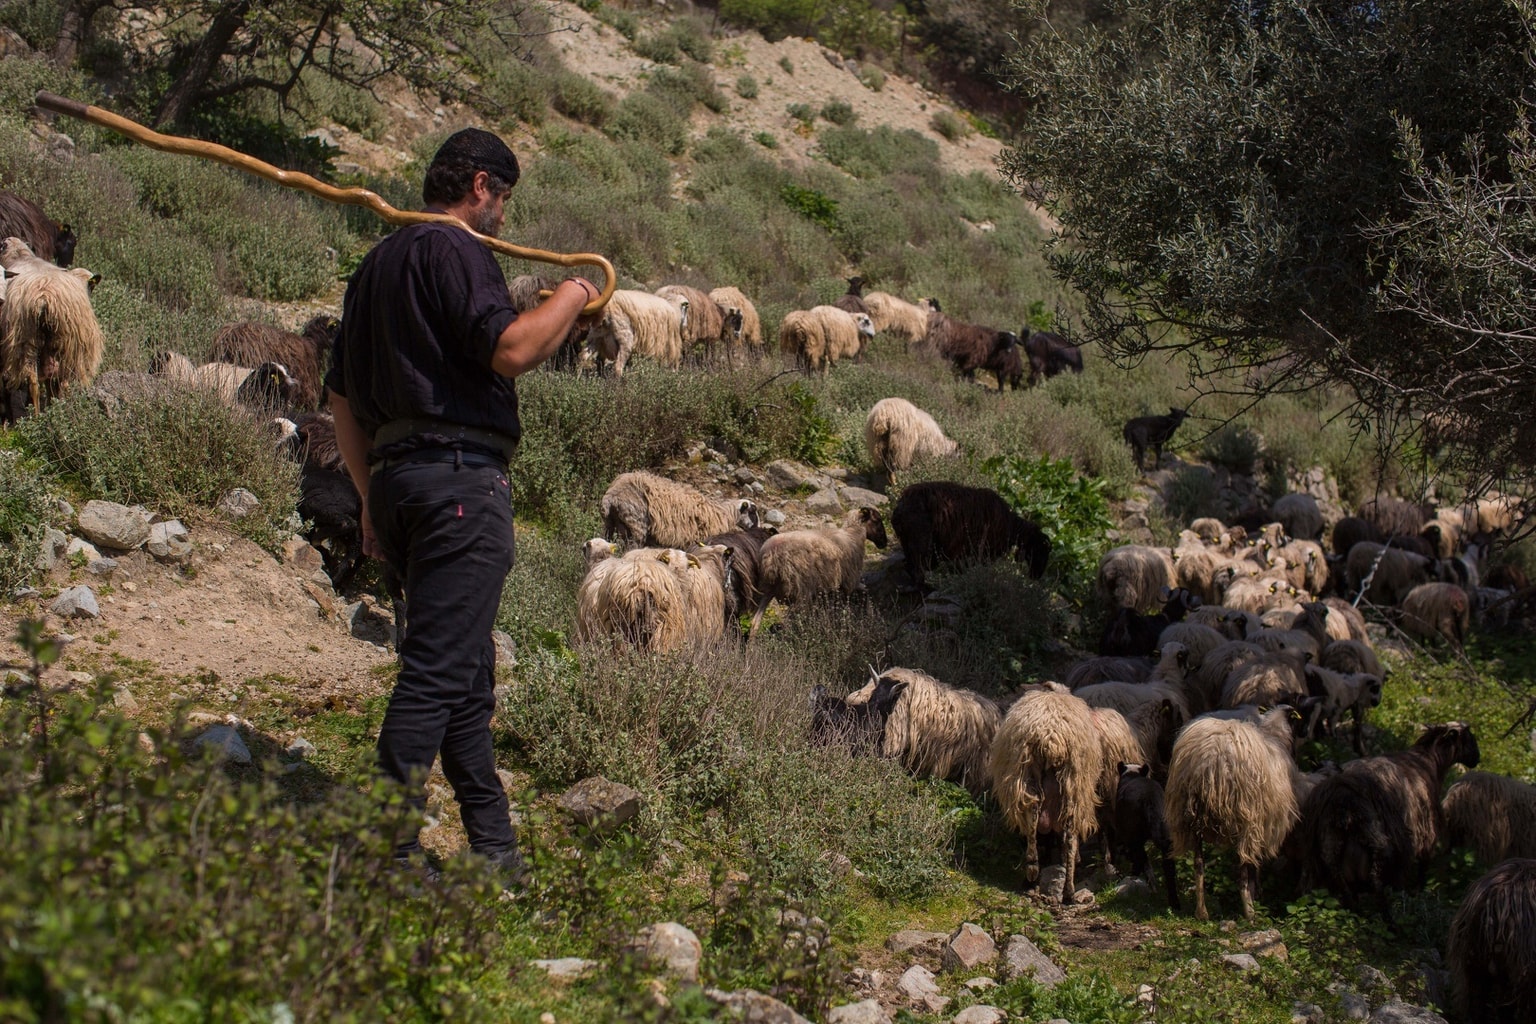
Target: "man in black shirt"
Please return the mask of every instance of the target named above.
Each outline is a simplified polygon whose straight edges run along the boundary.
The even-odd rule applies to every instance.
[[[387,562],[403,582],[407,623],[398,644],[401,669],[381,727],[377,748],[383,771],[408,786],[412,802],[423,808],[422,783],[437,755],[456,795],[471,848],[516,875],[522,870],[505,794],[497,776],[489,724],[494,706],[494,644],[490,636],[515,547],[506,463],[520,435],[514,378],[551,357],[598,288],[579,277],[563,281],[545,303],[519,316],[511,306],[505,277],[487,246],[457,225],[410,225],[386,237],[367,255],[350,280],[331,370],[326,379],[339,447],[363,501],[364,549]],[[443,143],[427,172],[422,190],[428,211],[452,215],[481,234],[495,236],[504,224],[503,200],[520,175],[515,156],[497,135],[467,128]],[[396,850],[404,858],[420,853],[414,834]]]

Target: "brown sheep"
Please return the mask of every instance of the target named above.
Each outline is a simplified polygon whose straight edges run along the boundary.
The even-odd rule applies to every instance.
[[[902,547],[907,573],[917,587],[926,586],[926,574],[940,557],[951,560],[994,560],[1012,553],[1019,562],[1027,562],[1031,576],[1039,579],[1045,569],[1052,544],[1038,526],[1017,515],[995,491],[941,481],[931,481],[906,487],[892,510],[892,526]]]
[[[974,380],[975,374],[997,355],[1017,345],[1019,339],[1013,332],[962,322],[935,309],[929,317],[925,346],[949,362],[955,373],[968,380]]]
[[[62,225],[49,218],[37,204],[14,193],[0,190],[0,238],[13,236],[21,238],[37,257],[65,268],[72,264],[76,241],[75,236],[69,225]]]
[[[849,594],[858,586],[862,574],[866,541],[884,549],[888,541],[884,525],[878,513],[871,509],[863,508],[848,512],[844,527],[790,531],[765,540],[760,553],[760,577],[761,602],[752,622],[750,634],[755,636],[770,600],[776,599],[785,604],[800,603],[834,590]]]
[[[245,367],[254,367],[270,362],[281,364],[297,383],[293,408],[301,412],[319,409],[324,371],[328,364],[338,322],[334,317],[316,316],[306,324],[301,335],[267,324],[242,321],[219,329],[207,354],[207,362],[220,362]]]

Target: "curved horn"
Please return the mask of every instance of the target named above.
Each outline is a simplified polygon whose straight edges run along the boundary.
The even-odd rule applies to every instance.
[[[520,246],[476,232],[452,215],[396,210],[375,193],[360,187],[341,188],[321,181],[305,173],[280,169],[250,156],[215,143],[159,133],[110,111],[41,90],[35,97],[35,106],[113,130],[136,142],[161,151],[213,160],[284,186],[302,190],[333,203],[366,207],[390,224],[445,223],[465,229],[490,248],[514,258],[543,262],[567,267],[588,265],[600,268],[606,281],[599,295],[582,309],[585,316],[597,313],[609,302],[618,282],[611,262],[601,255],[589,253],[564,254]]]

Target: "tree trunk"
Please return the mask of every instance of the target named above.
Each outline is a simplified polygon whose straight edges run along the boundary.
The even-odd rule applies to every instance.
[[[74,65],[88,36],[90,23],[96,13],[106,5],[107,0],[71,0],[64,7],[59,34],[53,54],[55,64],[66,68]]]
[[[158,127],[179,122],[184,116],[204,89],[236,33],[243,27],[251,5],[251,0],[236,0],[221,7],[209,27],[205,35],[199,42],[187,67],[166,93],[154,115],[153,124]]]

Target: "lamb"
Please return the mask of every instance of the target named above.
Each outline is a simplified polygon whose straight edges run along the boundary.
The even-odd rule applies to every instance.
[[[878,694],[882,683],[898,684],[903,688],[886,718],[881,747],[882,756],[895,759],[916,777],[944,779],[958,783],[979,796],[990,787],[991,750],[1002,714],[996,702],[973,691],[951,687],[918,670],[892,667],[875,678],[874,693]]]
[[[874,462],[885,469],[890,479],[894,482],[896,472],[909,470],[917,458],[950,456],[957,453],[958,445],[947,437],[932,416],[906,400],[892,397],[877,401],[866,417],[864,436],[867,451]]]
[[[923,341],[927,334],[929,310],[884,292],[875,291],[862,296],[876,332],[887,332],[909,344]]]
[[[1122,762],[1118,765],[1119,777],[1106,837],[1106,847],[1116,846],[1129,854],[1132,875],[1143,876],[1148,874],[1150,866],[1145,847],[1151,842],[1160,854],[1167,901],[1172,910],[1179,912],[1181,908],[1177,892],[1176,870],[1172,856],[1172,845],[1165,815],[1165,791],[1153,777],[1149,765]]]
[[[1062,864],[1065,869],[1064,896],[1070,901],[1075,893],[1075,871],[1079,845],[1096,830],[1095,797],[1102,770],[1103,755],[1088,705],[1058,683],[1050,682],[1026,690],[1007,712],[999,726],[991,755],[992,788],[1008,826],[1024,837],[1026,845],[1025,878],[1032,883],[1039,879],[1040,864],[1038,835],[1060,832],[1065,838]]]
[[[344,469],[305,467],[301,473],[297,513],[306,525],[304,537],[321,555],[325,571],[338,594],[348,586],[363,562],[362,503],[354,482]]]
[[[723,548],[713,553],[720,557],[701,560],[676,549],[638,548],[620,557],[603,557],[603,552],[614,550],[604,542],[585,544],[590,562],[588,572],[578,591],[577,636],[585,642],[609,633],[643,650],[670,652],[692,643],[717,639],[724,633],[723,595],[717,612],[709,587],[725,593]]]
[[[615,291],[598,322],[589,330],[587,344],[601,371],[603,361],[612,362],[616,376],[622,377],[630,357],[645,356],[670,369],[676,369],[680,366],[686,317],[669,300],[641,291],[620,289]]]
[[[1123,437],[1133,451],[1138,471],[1144,470],[1143,459],[1145,451],[1150,447],[1154,452],[1154,470],[1161,460],[1163,446],[1169,442],[1175,432],[1188,416],[1187,410],[1171,409],[1168,415],[1139,417],[1129,420],[1123,428]]]
[[[1402,628],[1410,635],[1422,638],[1442,638],[1459,651],[1463,648],[1470,626],[1470,600],[1465,590],[1452,583],[1422,583],[1409,592],[1403,601]]]
[[[658,289],[655,294],[673,304],[684,315],[683,344],[686,350],[698,345],[703,351],[703,359],[706,364],[713,364],[716,345],[727,342],[725,312],[708,294],[699,289],[681,285],[668,285]]]
[[[1309,694],[1323,698],[1323,724],[1330,733],[1336,728],[1346,710],[1353,714],[1353,746],[1356,753],[1363,756],[1365,752],[1362,731],[1366,712],[1380,704],[1382,693],[1382,678],[1368,673],[1343,673],[1320,666],[1310,665],[1304,670]]]
[[[605,536],[632,545],[680,548],[699,543],[709,536],[739,529],[746,530],[759,526],[757,505],[749,499],[707,497],[691,487],[645,471],[633,471],[617,476],[605,492],[600,503]]]
[[[1527,858],[1536,857],[1536,786],[1501,775],[1472,770],[1452,785],[1442,801],[1448,843],[1453,847],[1471,848],[1484,865],[1493,865],[1512,857]]]
[[[1166,789],[1166,817],[1175,854],[1194,853],[1196,918],[1208,921],[1204,880],[1206,843],[1232,847],[1239,861],[1239,887],[1244,917],[1253,920],[1259,867],[1275,857],[1298,817],[1294,783],[1299,773],[1292,759],[1292,708],[1280,705],[1261,715],[1257,723],[1205,717],[1192,720],[1175,740]]]
[[[855,275],[846,279],[848,286],[846,293],[833,301],[833,305],[851,314],[861,314],[869,315],[870,311],[861,295],[864,279],[860,276]]]
[[[731,550],[731,571],[729,580],[732,590],[732,605],[737,611],[756,612],[761,598],[758,582],[761,547],[766,540],[775,534],[774,528],[755,527],[711,536],[704,542],[708,545],[721,545]]]
[[[961,322],[935,309],[930,314],[924,344],[951,364],[953,371],[965,379],[973,380],[977,370],[982,368],[996,355],[1016,345],[1018,340],[1012,332]]]
[[[1346,580],[1350,593],[1358,593],[1367,577],[1372,580],[1366,598],[1377,605],[1398,606],[1413,588],[1432,579],[1433,562],[1424,556],[1370,542],[1361,542],[1351,548],[1346,561]]]
[[[1027,562],[1031,576],[1038,579],[1045,570],[1052,544],[1039,527],[1016,514],[997,492],[943,481],[931,481],[905,487],[892,510],[891,522],[905,557],[906,570],[916,587],[925,587],[926,574],[940,557],[956,561],[968,559],[994,560],[1012,553],[1018,562]]]
[[[1171,551],[1137,545],[1124,545],[1107,551],[1099,563],[1097,574],[1097,587],[1099,594],[1117,608],[1126,608],[1140,612],[1155,606],[1164,590],[1173,588],[1175,575]]]
[[[1314,542],[1322,535],[1324,520],[1316,499],[1309,494],[1292,492],[1282,496],[1273,503],[1270,513],[1271,517],[1283,525],[1288,536]]]
[[[207,356],[207,363],[226,363],[242,367],[255,367],[268,363],[280,363],[298,384],[291,406],[298,411],[311,411],[319,408],[322,391],[322,380],[340,322],[335,318],[322,315],[311,319],[298,335],[267,324],[243,322],[225,326],[216,333]]]
[[[14,193],[0,190],[0,238],[19,237],[37,257],[62,268],[70,267],[77,239],[68,224],[61,225],[49,218],[37,204]]]
[[[860,582],[867,541],[884,550],[888,541],[884,525],[878,513],[868,507],[849,511],[843,527],[791,531],[769,538],[761,547],[759,571],[761,602],[753,618],[750,634],[755,636],[770,600],[777,599],[786,605],[804,602],[822,593],[835,590],[850,594]]]
[[[1029,384],[1032,388],[1043,377],[1047,379],[1069,370],[1075,374],[1084,372],[1080,348],[1070,344],[1058,334],[1042,331],[1031,331],[1027,325],[1020,331],[1020,345],[1024,350],[1030,363]]]
[[[864,340],[875,333],[868,314],[851,314],[834,306],[822,305],[809,310],[791,311],[781,323],[779,337],[780,351],[786,355],[793,355],[798,366],[805,371],[820,370],[824,373],[839,360],[853,357],[861,351]]]
[[[1479,760],[1478,742],[1467,724],[1454,722],[1429,727],[1407,751],[1352,761],[1338,774],[1317,784],[1303,804],[1297,844],[1303,850],[1303,887],[1322,885],[1354,907],[1362,890],[1384,895],[1385,888],[1407,889],[1412,881],[1421,882],[1429,860],[1438,848],[1444,829],[1440,796],[1445,774],[1454,762],[1474,768]]]
[[[1189,610],[1200,607],[1201,599],[1184,588],[1172,589],[1164,588],[1159,595],[1164,602],[1162,610],[1150,615],[1141,615],[1127,608],[1119,608],[1113,618],[1107,623],[1099,644],[1099,654],[1113,656],[1150,656],[1158,646],[1160,636],[1168,625],[1182,621]]]
[[[98,277],[83,269],[65,270],[35,258],[24,242],[14,236],[6,238],[0,250],[0,264],[16,275],[7,284],[4,302],[0,307],[0,381],[6,390],[26,388],[33,410],[40,412],[43,407],[42,381],[50,381],[50,390],[61,394],[76,386],[88,386],[97,374],[106,343],[90,302],[90,289]]]
[[[1518,857],[1499,864],[1471,886],[1449,929],[1447,960],[1451,976],[1452,999],[1462,1020],[1479,1024],[1527,1024],[1536,1018],[1536,908],[1536,860]]]
[[[1213,627],[1185,620],[1181,622],[1173,622],[1166,626],[1157,639],[1157,647],[1162,648],[1171,643],[1179,643],[1187,652],[1187,663],[1190,674],[1197,674],[1210,654],[1227,642],[1227,637]]]
[[[761,357],[764,342],[760,317],[753,303],[737,287],[725,286],[710,290],[709,297],[724,311],[727,330],[727,362],[734,366],[734,352],[740,348],[756,357]]]

